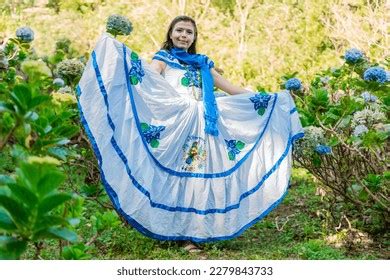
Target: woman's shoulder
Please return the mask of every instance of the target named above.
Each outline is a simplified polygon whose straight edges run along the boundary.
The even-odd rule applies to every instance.
[[[163,62],[167,64],[168,66],[179,69],[185,69],[185,67],[181,64],[179,60],[172,55],[168,50],[164,49],[161,49],[157,52],[156,52],[152,59],[153,60],[158,60]]]

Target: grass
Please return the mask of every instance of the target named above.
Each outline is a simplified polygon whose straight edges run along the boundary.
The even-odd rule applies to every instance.
[[[312,260],[327,259],[331,260],[352,259],[388,259],[389,243],[385,236],[380,240],[373,240],[367,237],[370,242],[360,242],[345,228],[336,230],[332,227],[326,214],[327,205],[316,193],[316,186],[308,175],[300,170],[294,170],[293,184],[283,202],[267,216],[235,239],[224,241],[201,244],[202,251],[198,253],[190,253],[184,250],[183,246],[176,242],[154,240],[144,236],[121,220],[112,209],[106,209],[111,206],[108,197],[100,186],[86,186],[77,189],[92,190],[87,198],[85,192],[80,192],[79,199],[75,200],[68,208],[68,213],[76,216],[82,216],[80,223],[75,230],[78,234],[82,244],[88,244],[85,249],[81,249],[80,254],[89,259],[160,259],[164,260],[175,259],[185,260],[190,259],[297,259]],[[44,259],[61,259],[59,240],[53,240],[46,243],[41,253],[40,257]],[[82,186],[86,175],[78,166],[72,170],[68,170],[67,174],[73,174],[70,179],[63,188],[75,190],[76,186]],[[11,168],[10,157],[1,157],[0,162],[0,173],[5,173]],[[31,244],[22,258],[27,259],[33,258],[35,250]],[[91,198],[100,191],[102,193],[95,199]],[[62,243],[62,248],[68,244]],[[358,237],[365,233],[358,233]]]

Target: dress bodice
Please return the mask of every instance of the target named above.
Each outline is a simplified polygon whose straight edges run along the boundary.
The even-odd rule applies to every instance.
[[[195,67],[190,65],[184,64],[172,55],[169,51],[165,50],[160,50],[154,55],[153,59],[157,59],[166,63],[166,67],[162,73],[162,75],[167,81],[176,91],[185,95],[193,98],[197,100],[203,100],[202,87],[202,79],[200,69],[196,69]],[[207,63],[209,68],[215,67],[213,61],[207,58]]]
[[[178,92],[197,100],[202,100],[201,80],[200,71],[192,68],[191,71],[187,65],[181,65],[186,69],[181,69],[173,67],[167,63],[166,67],[162,73],[162,75],[169,84]]]

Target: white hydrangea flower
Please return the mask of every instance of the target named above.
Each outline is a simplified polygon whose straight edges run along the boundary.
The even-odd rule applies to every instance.
[[[368,128],[364,125],[359,125],[357,126],[356,126],[353,132],[353,135],[357,137],[367,132],[368,132]]]
[[[294,151],[296,155],[301,156],[304,154],[308,154],[313,153],[315,149],[317,146],[325,143],[325,139],[324,132],[321,128],[313,126],[309,126],[304,128],[304,130],[305,136],[294,144]]]
[[[359,125],[364,125],[368,127],[372,126],[374,124],[379,123],[386,120],[385,114],[382,112],[378,110],[380,109],[373,107],[375,108],[367,108],[360,111],[355,112],[353,116],[352,123],[352,127],[355,127]]]

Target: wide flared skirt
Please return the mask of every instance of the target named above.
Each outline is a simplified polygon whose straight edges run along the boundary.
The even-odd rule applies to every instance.
[[[126,46],[105,33],[97,43],[77,88],[79,107],[82,122],[95,152],[101,172],[102,181],[115,207],[134,227],[147,236],[162,240],[191,240],[197,242],[222,240],[235,237],[259,220],[276,206],[282,200],[288,188],[292,161],[291,153],[294,140],[304,135],[294,103],[288,92],[266,94],[251,93],[217,98],[219,136],[205,135],[203,103],[176,91],[143,60]]]

